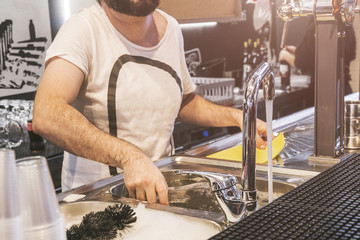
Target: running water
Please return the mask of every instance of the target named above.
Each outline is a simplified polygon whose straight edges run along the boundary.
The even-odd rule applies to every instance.
[[[266,100],[266,113],[267,133],[267,146],[268,152],[267,150],[268,162],[268,190],[269,202],[270,204],[273,200],[273,181],[272,162],[272,139],[273,131],[272,126],[273,106],[273,100]]]

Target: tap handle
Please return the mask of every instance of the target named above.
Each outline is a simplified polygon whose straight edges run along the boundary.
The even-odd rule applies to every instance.
[[[280,46],[281,50],[283,48],[285,48],[286,44],[288,30],[289,28],[289,23],[291,22],[287,21],[285,22],[284,22],[282,34]]]
[[[208,180],[211,186],[212,191],[217,191],[230,188],[236,185],[238,181],[236,177],[230,174],[224,174],[212,172],[199,171],[185,170],[175,170],[175,174],[185,174],[201,176]]]
[[[333,14],[335,17],[335,14],[340,13],[341,19],[343,23],[347,26],[350,26],[354,21],[355,15],[357,8],[357,0],[345,0],[341,2],[340,2],[337,0],[333,0],[332,2],[333,10]]]
[[[278,15],[284,22],[281,40],[280,47],[281,48],[285,48],[286,44],[287,35],[289,27],[289,23],[294,17],[293,15],[294,7],[289,0],[283,0],[282,3],[278,9],[277,12]]]

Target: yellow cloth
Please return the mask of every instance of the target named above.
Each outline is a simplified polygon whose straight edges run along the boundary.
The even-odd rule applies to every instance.
[[[229,160],[242,161],[242,145],[240,145],[233,147],[213,154],[206,156],[210,158]],[[283,133],[281,132],[280,134],[273,139],[272,146],[272,157],[273,159],[281,152],[285,145],[285,141]],[[256,163],[258,164],[262,164],[267,162],[267,147],[264,149],[256,149]]]

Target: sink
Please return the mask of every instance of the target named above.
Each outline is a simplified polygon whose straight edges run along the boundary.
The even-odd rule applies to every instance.
[[[224,223],[224,215],[221,211],[213,193],[210,191],[209,184],[203,177],[192,175],[175,175],[174,170],[190,170],[231,174],[237,178],[240,184],[240,180],[242,163],[237,161],[223,160],[207,158],[187,156],[171,156],[155,162],[155,163],[164,175],[169,187],[169,206],[156,203],[151,204],[146,202],[142,202],[135,199],[128,198],[128,194],[124,184],[123,173],[78,188],[72,191],[58,194],[58,198],[62,209],[66,208],[70,209],[70,204],[80,204],[70,210],[76,213],[76,209],[83,209],[86,211],[97,208],[85,202],[100,202],[108,204],[113,203],[126,203],[132,206],[137,206],[144,203],[146,209],[175,215],[182,219],[181,217],[192,219],[200,224],[216,226],[217,231],[219,232],[227,227]],[[299,185],[318,174],[317,172],[292,169],[286,169],[273,167],[273,179],[274,199],[290,191]],[[267,166],[256,165],[256,187],[258,191],[258,209],[268,204],[267,187]],[[64,205],[62,201],[66,196],[72,194],[83,194],[85,197],[72,203]],[[80,212],[76,215],[84,215],[84,212]],[[187,236],[182,239],[189,239]]]
[[[167,182],[169,189],[169,205],[171,206],[213,212],[222,212],[213,192],[211,191],[210,186],[207,180],[200,176],[185,174],[187,175],[178,175],[173,171],[161,171]],[[258,208],[265,207],[268,203],[268,190],[267,192],[268,184],[267,179],[262,178],[258,178],[256,182],[256,186],[258,193]],[[288,192],[297,186],[293,184],[284,182],[274,181],[273,184],[273,200]],[[112,187],[110,191],[115,197],[119,198],[124,197],[128,198],[129,195],[124,183],[122,183]],[[240,189],[241,177],[237,177],[238,181],[237,188]]]
[[[223,230],[223,228],[218,224],[210,220],[167,212],[149,208],[147,208],[146,204],[133,201],[135,202],[126,202],[135,210],[137,221],[129,225],[125,229],[118,231],[118,237],[114,239],[154,239],[158,240],[171,238],[175,240],[179,239],[192,239],[196,240],[201,239],[207,239]],[[83,216],[91,212],[103,211],[107,207],[115,203],[96,201],[82,201],[78,202],[61,204],[58,209],[64,214],[66,230],[75,224],[79,224],[82,220]]]

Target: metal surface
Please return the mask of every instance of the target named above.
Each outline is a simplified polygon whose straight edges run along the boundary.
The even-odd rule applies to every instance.
[[[235,183],[237,179],[241,180],[239,175],[236,179],[231,175],[207,172],[203,172],[192,170],[175,170],[162,172],[166,180],[169,187],[169,205],[172,206],[205,211],[218,212],[223,212],[225,216],[225,221],[227,224],[236,222],[243,216],[238,216],[237,212],[240,212],[245,205],[243,204],[241,209],[233,209],[236,207],[241,206],[241,202],[238,201],[241,197],[239,189],[241,189],[240,185]],[[267,183],[266,179],[259,177],[255,183],[259,193],[258,197],[259,207],[265,207],[268,203]],[[274,193],[275,198],[279,197],[288,192],[296,187],[296,184],[276,181],[274,183]],[[130,196],[124,184],[120,184],[110,188],[110,192],[118,198]],[[224,186],[221,190],[216,187],[218,183]],[[213,180],[213,175],[217,179],[209,184],[209,175],[210,177],[210,181]],[[177,174],[181,172],[181,176]],[[222,205],[226,203],[226,207]]]
[[[197,171],[193,170],[189,171],[180,170],[176,170],[175,173],[178,174],[184,174],[201,176],[205,178],[209,182],[211,189],[215,196],[217,201],[221,208],[224,214],[225,218],[225,223],[228,224],[234,223],[238,221],[247,215],[246,206],[247,208],[247,202],[243,201],[242,195],[242,191],[239,191],[236,186],[237,180],[234,176],[227,174],[223,174],[211,172]]]
[[[356,9],[356,1],[358,0],[345,0],[341,6],[340,7],[340,12],[342,21],[345,25],[350,26],[354,21]]]
[[[295,0],[293,6],[290,0],[283,0],[277,11],[278,16],[281,17],[284,22],[287,22],[292,20],[297,17],[307,16],[313,14],[313,8],[308,5],[304,4],[300,4],[300,0]]]
[[[208,180],[209,183],[212,191],[217,191],[231,188],[237,184],[237,179],[232,175],[228,174],[224,174],[212,172],[199,171],[191,170],[176,170],[173,172],[177,175],[190,175],[200,176]]]
[[[180,169],[213,172],[235,175],[240,180],[241,170],[241,164],[237,162],[186,156],[172,156],[155,162],[159,168],[164,174],[165,178],[169,180],[169,192],[170,196],[182,200],[189,196],[179,197],[179,192],[177,187],[189,184],[184,188],[188,190],[194,188],[194,184],[204,181],[209,188],[210,186],[203,177],[200,181],[199,177],[195,178],[187,176],[177,175],[175,179],[175,173],[169,175],[166,172]],[[140,202],[134,199],[128,199],[121,194],[121,198],[111,193],[111,189],[124,184],[123,173],[119,175],[98,181],[94,183],[86,185],[65,193],[58,194],[58,199],[61,205],[65,203],[61,201],[67,196],[73,194],[83,194],[86,196],[79,201],[125,202],[123,203],[134,204]],[[213,211],[215,207],[214,202],[217,203],[216,199],[212,201],[208,199],[207,194],[198,196],[197,201],[191,202],[179,202],[170,200],[170,206],[158,204],[150,204],[146,203],[147,208],[155,209],[199,218],[207,219],[217,223],[225,228],[223,213]],[[318,172],[296,170],[278,171],[274,170],[274,194],[281,195],[291,190],[297,186],[305,182],[309,179],[318,174]],[[261,206],[266,206],[267,179],[267,168],[259,165],[256,174],[257,186],[261,195],[259,199]],[[191,209],[190,207],[198,206],[207,206],[204,208]],[[202,185],[201,189],[204,189]]]
[[[224,105],[234,105],[234,98],[233,89],[235,85],[235,78],[226,78],[204,77],[192,77],[193,82],[197,85],[196,90],[197,93],[202,96],[206,99],[217,104]]]
[[[255,159],[256,147],[256,131],[257,109],[258,94],[261,84],[263,85],[264,100],[272,100],[275,96],[275,86],[274,75],[269,63],[265,62],[260,65],[250,74],[245,87],[243,106],[243,133],[242,137],[243,141],[242,164],[242,201],[246,203],[246,210],[249,214],[257,209],[255,181],[255,169],[256,163]]]
[[[315,21],[315,131],[314,158],[319,157],[319,159],[328,158],[336,158],[343,154],[344,150],[343,128],[344,116],[343,102],[344,94],[344,39],[345,35],[344,26],[351,24],[354,18],[355,10],[355,4],[354,0],[348,0],[340,2],[335,0],[331,1],[327,0],[315,0],[313,10]],[[311,14],[311,12],[299,5],[299,0],[294,7],[290,1],[284,0],[278,10],[278,15],[285,21],[289,21],[296,17],[301,15],[300,13],[304,8],[305,15]]]
[[[286,47],[286,43],[287,37],[289,26],[289,21],[286,21],[284,24],[281,38],[280,47],[282,49]]]
[[[111,205],[115,204],[115,202],[90,201],[89,201],[81,201],[79,202],[63,204],[59,207],[60,212],[64,214],[66,228],[70,227],[74,224],[78,224],[82,221],[82,217],[87,214],[91,212],[95,212],[102,211],[107,207]],[[223,227],[219,224],[213,221],[199,217],[193,217],[185,215],[181,215],[174,213],[176,215],[172,215],[172,219],[175,216],[179,218],[179,220],[187,221],[191,221],[191,223],[196,223],[208,228],[205,229],[211,228],[219,232],[223,230]],[[137,201],[132,201],[131,199],[123,200],[123,201],[134,209],[141,203]],[[149,231],[149,234],[151,234],[151,226],[158,223],[154,222],[147,222],[148,229],[143,227],[136,230],[141,231]],[[145,202],[140,204],[145,204],[145,207],[151,209]],[[128,227],[136,226],[136,222]]]
[[[303,17],[311,15],[315,15],[318,21],[330,21],[334,19],[334,15],[339,15],[339,20],[344,24],[348,26],[352,24],[354,20],[355,12],[360,12],[359,6],[357,6],[355,0],[345,0],[341,1],[333,0],[315,0],[311,1],[299,0],[293,0],[294,4],[289,0],[283,0],[277,11],[277,15],[285,22],[288,22],[298,17]]]
[[[323,0],[318,0],[316,7],[315,40],[315,132],[314,155],[321,157],[326,156],[335,158],[339,156],[343,153],[344,144],[343,140],[344,96],[344,37],[339,37],[338,33],[343,31],[343,24],[336,19],[339,15],[332,16],[332,6],[331,2]]]
[[[290,132],[294,130],[298,125],[299,129],[300,133],[302,127],[303,129],[303,125],[312,124],[312,128],[313,128],[314,110],[313,106],[312,108],[305,109],[295,113],[279,119],[273,120],[273,132]],[[242,133],[237,133],[232,135],[225,138],[219,139],[217,141],[213,141],[199,147],[185,151],[179,154],[190,156],[199,156],[204,157],[211,154],[242,144]],[[306,161],[308,157],[304,158],[293,154],[291,157],[294,157],[296,161]],[[313,147],[313,129],[310,134],[311,139],[309,141],[310,146]],[[302,134],[298,133],[297,137]],[[287,150],[285,145],[284,150]],[[287,159],[291,160],[289,156]],[[297,141],[294,138],[293,141]],[[308,168],[303,170],[309,170]],[[288,140],[286,138],[286,143]]]
[[[336,163],[339,160],[331,162],[325,161],[318,163],[312,161],[308,161],[309,156],[313,155],[314,151],[314,107],[311,107],[279,119],[273,120],[273,128],[274,132],[283,132],[285,139],[285,146],[280,154],[274,161],[274,166],[273,170],[278,172],[281,171],[285,172],[287,171],[291,172],[292,169],[321,172],[324,171]],[[220,139],[190,150],[181,153],[182,155],[195,156],[205,156],[233,147],[242,144],[242,133],[238,133],[228,137]],[[345,97],[345,101],[357,100],[359,93],[354,93]],[[261,169],[264,166],[257,165],[257,170]],[[346,155],[349,151],[345,151]]]

